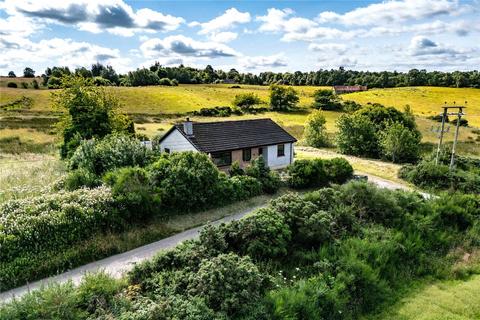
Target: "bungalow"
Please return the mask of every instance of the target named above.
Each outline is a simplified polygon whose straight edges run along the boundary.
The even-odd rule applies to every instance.
[[[247,166],[252,159],[262,155],[270,168],[276,169],[285,167],[293,162],[294,152],[294,144],[297,140],[271,119],[261,119],[217,122],[193,122],[188,119],[182,124],[175,125],[159,140],[160,150],[168,153],[173,152],[190,151],[207,153],[215,164],[221,169],[227,169],[233,162],[238,161],[241,167]]]

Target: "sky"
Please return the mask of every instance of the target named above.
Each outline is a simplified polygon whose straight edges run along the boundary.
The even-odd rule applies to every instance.
[[[70,0],[0,0],[0,75],[5,75],[11,70],[20,75],[26,66],[33,68],[39,76],[47,67],[67,66],[73,69],[80,66],[88,67],[95,62],[111,65],[120,73],[151,65],[156,61],[165,66],[185,65],[202,68],[209,64],[218,69],[235,68],[242,72],[258,73],[265,71],[283,72],[306,71],[343,67],[347,69],[377,71],[388,70],[406,71],[412,68],[443,71],[466,70],[478,70],[480,65],[480,0],[461,1],[449,0],[335,1],[180,1]]]

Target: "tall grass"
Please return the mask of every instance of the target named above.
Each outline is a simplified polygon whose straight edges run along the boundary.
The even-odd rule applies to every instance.
[[[12,199],[18,199],[45,194],[47,192],[49,192],[53,183],[65,174],[65,167],[63,162],[51,156],[30,155],[10,156],[4,158],[0,158],[0,203]]]

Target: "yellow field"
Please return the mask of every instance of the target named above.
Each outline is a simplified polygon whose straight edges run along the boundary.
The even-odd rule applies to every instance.
[[[225,106],[230,106],[236,94],[254,92],[264,101],[268,102],[269,86],[240,85],[241,88],[233,88],[229,85],[220,85],[181,85],[177,87],[158,86],[142,87],[110,87],[122,104],[122,111],[133,116],[136,121],[136,128],[139,133],[143,133],[150,137],[163,133],[174,123],[181,121],[185,118],[185,113],[206,107]],[[363,104],[369,102],[377,102],[387,105],[391,105],[402,109],[405,105],[409,104],[418,116],[417,123],[423,135],[423,142],[435,144],[437,140],[436,134],[430,129],[438,127],[438,123],[425,119],[425,116],[438,113],[444,101],[459,101],[468,100],[467,118],[471,125],[480,125],[480,102],[480,90],[463,88],[407,87],[408,88],[374,89],[364,92],[342,95],[342,99],[353,100]],[[300,140],[302,139],[303,131],[307,117],[311,111],[309,107],[313,101],[313,92],[323,87],[301,86],[293,88],[299,92],[301,111],[293,113],[266,112],[262,114],[227,117],[223,118],[190,117],[195,121],[221,121],[258,118],[272,118]],[[12,114],[16,116],[29,117],[45,116],[53,111],[50,104],[50,97],[52,90],[19,89],[0,87],[0,105],[17,100],[23,96],[33,98],[33,104],[29,109]],[[460,153],[467,154],[480,155],[479,134],[475,133],[474,129],[462,127],[460,131],[460,142],[458,149]],[[31,128],[26,122],[25,128],[4,131],[6,118],[2,122],[2,117],[6,112],[0,110],[0,138],[14,135],[41,143],[48,139],[53,139],[52,136],[39,135],[34,131],[24,131]],[[324,112],[327,120],[327,131],[333,136],[336,130],[335,121],[342,113],[334,112]],[[446,134],[445,142],[453,141],[453,126],[450,126],[450,132]]]
[[[415,114],[423,116],[429,116],[441,113],[445,102],[451,106],[455,100],[457,105],[463,105],[467,100],[466,118],[472,126],[480,127],[480,89],[468,88],[454,88],[432,87],[407,87],[405,88],[372,89],[367,91],[342,95],[343,100],[351,100],[363,104],[368,102],[379,103],[389,106],[393,106],[401,109],[406,105],[410,105]]]

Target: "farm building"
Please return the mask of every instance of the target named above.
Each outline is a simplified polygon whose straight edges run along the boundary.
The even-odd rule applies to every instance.
[[[251,160],[261,155],[263,156],[267,165],[272,169],[283,168],[292,163],[294,156],[294,144],[297,140],[271,119],[261,119],[217,122],[193,122],[188,119],[184,122],[173,126],[159,141],[160,151],[168,153],[172,152],[191,151],[207,153],[215,164],[221,169],[228,169],[233,162],[238,161],[241,167],[247,166]]]
[[[337,94],[350,93],[355,92],[366,91],[368,90],[367,86],[363,86],[356,85],[352,86],[333,86],[333,91]]]

